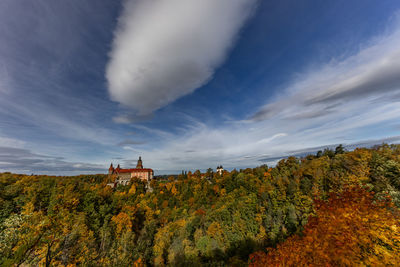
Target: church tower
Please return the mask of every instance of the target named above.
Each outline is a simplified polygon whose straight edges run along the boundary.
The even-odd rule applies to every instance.
[[[141,157],[139,155],[139,159],[137,163],[136,169],[143,169],[143,166]]]

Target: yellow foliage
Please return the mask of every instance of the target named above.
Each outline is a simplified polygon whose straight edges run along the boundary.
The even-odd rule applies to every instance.
[[[165,183],[167,184],[165,185],[168,191],[170,191],[172,187],[173,184],[170,182],[169,183]]]
[[[188,202],[189,206],[193,206],[195,199],[192,197],[191,197]]]
[[[226,190],[224,187],[222,190],[221,188],[220,194],[221,196],[225,196],[226,194]]]
[[[174,184],[171,189],[171,193],[174,195],[177,195],[179,193]]]
[[[257,235],[257,239],[259,240],[263,240],[267,238],[267,235],[266,230],[261,224],[259,228],[259,233]]]
[[[136,186],[133,184],[132,184],[130,189],[129,190],[129,194],[135,194],[136,192]]]
[[[117,216],[113,216],[112,219],[116,226],[116,231],[117,235],[120,235],[123,230],[131,231],[132,227],[132,223],[128,214],[124,213],[125,212],[120,212]]]
[[[207,230],[207,235],[208,235],[221,244],[225,243],[224,242],[224,232],[221,226],[218,222],[214,221],[216,222],[211,223]]]

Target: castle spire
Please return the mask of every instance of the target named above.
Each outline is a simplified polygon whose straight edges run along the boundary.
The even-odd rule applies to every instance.
[[[112,162],[109,168],[109,175],[113,174],[114,172],[114,168]]]
[[[136,168],[139,169],[143,169],[143,165],[142,160],[140,155],[139,157]]]

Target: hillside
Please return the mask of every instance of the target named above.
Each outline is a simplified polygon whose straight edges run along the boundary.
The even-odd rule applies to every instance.
[[[322,265],[395,264],[399,262],[400,248],[400,222],[399,218],[400,196],[400,145],[384,145],[370,149],[359,148],[351,152],[346,152],[339,148],[334,151],[329,150],[302,158],[291,157],[281,161],[273,168],[264,165],[257,168],[226,172],[221,176],[215,173],[211,179],[201,179],[198,174],[190,173],[166,180],[151,181],[152,192],[146,192],[145,184],[138,180],[114,190],[107,186],[107,175],[90,175],[70,177],[31,176],[6,173],[0,174],[0,265],[9,266],[22,264],[33,265],[140,266],[144,265],[169,266],[201,266],[286,265],[307,264]]]

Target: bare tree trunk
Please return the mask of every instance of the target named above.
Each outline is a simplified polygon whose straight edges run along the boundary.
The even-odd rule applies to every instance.
[[[51,258],[51,248],[54,242],[53,240],[51,243],[48,243],[48,247],[46,255],[46,261],[45,266],[48,267],[49,267],[52,259]]]

